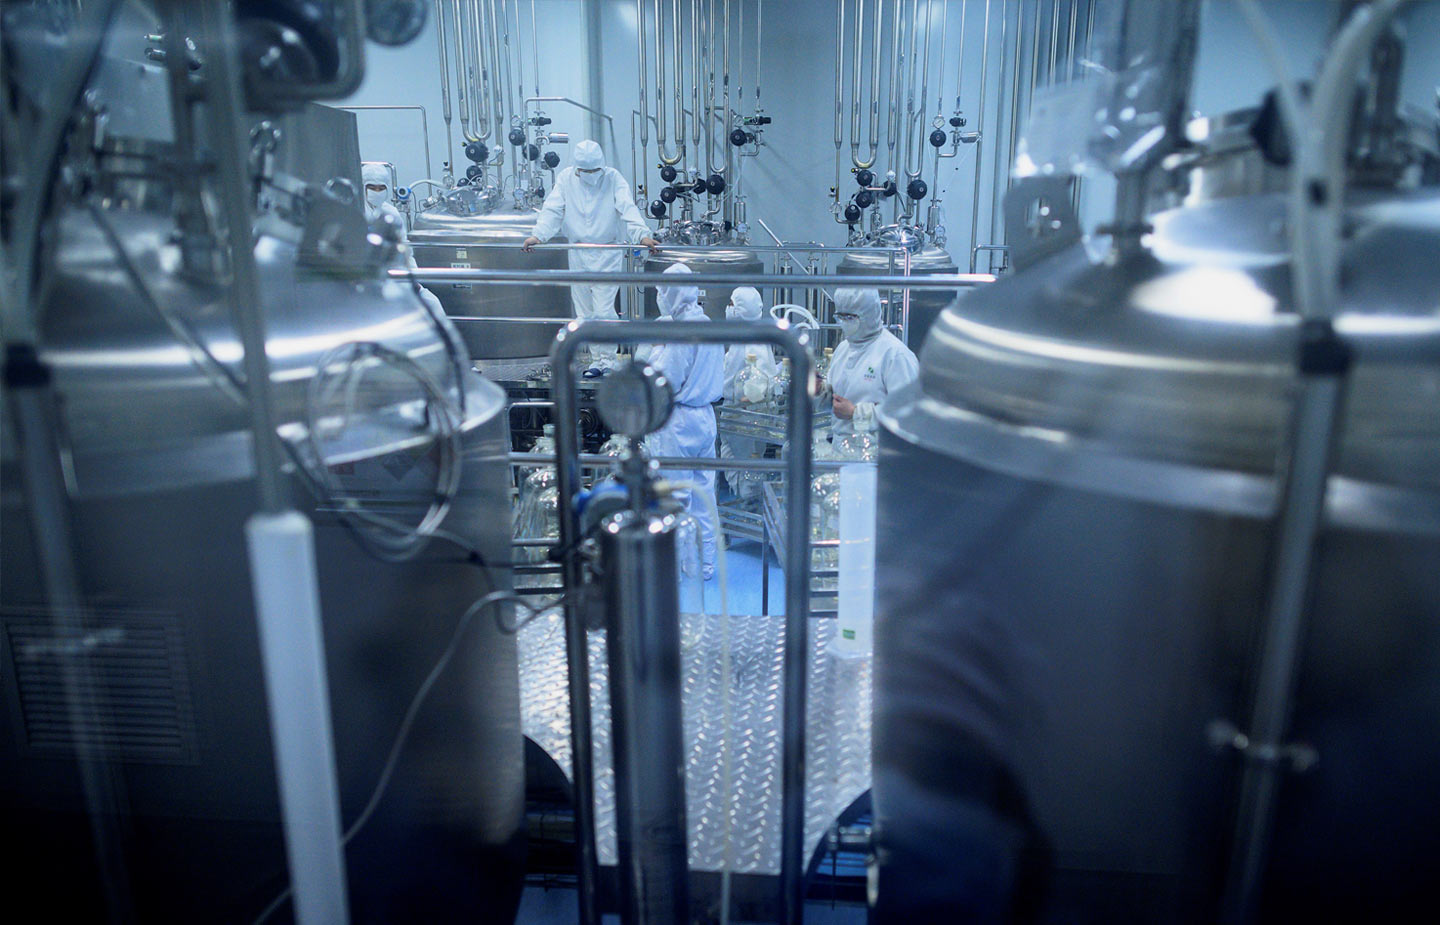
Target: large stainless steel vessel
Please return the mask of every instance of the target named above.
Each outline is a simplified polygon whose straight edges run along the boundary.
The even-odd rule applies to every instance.
[[[568,286],[515,286],[460,283],[426,284],[456,322],[474,360],[518,359],[547,356],[559,325],[574,317]],[[535,211],[498,211],[484,214],[458,215],[440,209],[421,212],[415,219],[409,240],[419,267],[495,269],[565,269],[568,265],[565,252],[557,249],[523,253],[519,247],[534,227]],[[492,318],[535,319],[534,324],[484,320]],[[565,243],[564,237],[556,237],[550,243]]]
[[[1276,472],[1295,388],[1299,324],[1293,312],[1283,198],[1262,195],[1218,201],[1155,216],[1150,246],[1095,265],[1078,244],[964,298],[936,321],[921,356],[921,381],[884,405],[877,565],[875,775],[881,921],[931,921],[961,913],[988,922],[1017,912],[1060,922],[1215,921],[1242,758],[1210,743],[1216,721],[1248,723],[1276,514]],[[1315,748],[1318,764],[1284,778],[1261,912],[1267,921],[1396,921],[1411,918],[1440,873],[1440,486],[1440,195],[1431,190],[1402,195],[1352,194],[1340,329],[1357,347],[1325,517],[1293,711],[1292,740]]]
[[[646,257],[643,266],[645,272],[662,273],[675,263],[683,263],[695,272],[740,274],[763,272],[763,263],[754,253],[718,246],[713,247],[669,248]],[[723,320],[734,287],[712,287],[702,289],[701,303],[711,320]],[[655,288],[647,287],[644,294],[645,318],[659,317]]]
[[[286,886],[286,862],[244,532],[257,503],[247,414],[157,314],[155,303],[237,377],[240,353],[220,286],[180,276],[170,219],[134,212],[104,212],[136,269],[127,277],[90,214],[65,217],[43,324],[43,351],[61,398],[79,582],[89,606],[79,640],[58,631],[47,609],[7,430],[0,528],[5,577],[0,588],[0,800],[14,879],[43,895],[49,917],[82,921],[131,915],[135,921],[252,921]],[[358,540],[369,529],[342,512],[339,495],[318,493],[292,467],[289,496],[313,522],[343,825],[354,824],[375,787],[408,707],[476,599],[508,581],[504,573],[475,566],[508,557],[507,432],[503,392],[467,371],[461,486],[442,528],[451,535],[404,562],[379,561]],[[472,620],[419,714],[377,811],[346,848],[354,920],[513,920],[523,877],[523,773],[514,639],[488,615]],[[303,461],[307,394],[322,355],[348,342],[376,342],[411,361],[453,394],[457,358],[412,290],[375,274],[346,278],[305,270],[290,243],[262,236],[256,249],[280,430]],[[410,523],[436,493],[435,442],[425,434],[416,383],[373,363],[351,406],[350,425],[319,444],[346,496]],[[101,890],[76,755],[88,739],[119,801],[118,816],[101,820],[117,839],[119,894]],[[96,695],[88,721],[66,712],[66,660],[90,676]]]
[[[942,290],[912,290],[910,294],[907,345],[918,352],[935,320],[943,309],[953,301],[955,292]],[[904,272],[904,257],[900,254],[893,255],[877,252],[848,253],[838,266],[836,272],[843,275],[898,275]],[[958,272],[958,268],[946,250],[933,244],[926,244],[921,249],[910,254],[910,274],[917,275],[952,274]],[[902,312],[900,308],[903,291],[893,291],[888,298],[892,307],[889,316],[893,323],[900,323]]]

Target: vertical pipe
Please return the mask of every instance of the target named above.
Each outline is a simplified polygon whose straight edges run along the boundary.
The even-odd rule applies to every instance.
[[[941,0],[942,10],[942,28],[940,46],[940,59],[937,74],[937,115],[943,114],[945,96],[944,91],[944,83],[946,71],[948,32],[948,12],[949,0]]]
[[[763,29],[763,6],[764,0],[756,0],[756,41],[755,84],[755,104],[758,112],[760,105],[762,69],[762,56],[761,45]]]
[[[1060,7],[1059,0],[1051,0],[1052,13],[1049,34],[1049,43],[1048,66],[1046,77],[1046,85],[1050,86],[1057,82],[1056,73],[1058,66],[1060,18]]]
[[[648,124],[649,112],[647,94],[647,86],[649,74],[647,56],[644,0],[636,0],[638,64],[638,107],[640,112],[639,127],[640,145],[648,148],[649,129]],[[664,79],[663,59],[657,53],[657,97],[659,101],[657,127],[662,156],[665,130]],[[661,20],[659,6],[660,0],[655,0],[657,47],[660,40],[660,28]],[[646,169],[648,174],[648,163]]]
[[[464,24],[468,26],[468,49],[462,50],[459,56],[469,81],[468,92],[471,110],[471,119],[476,127],[475,133],[479,139],[489,141],[494,138],[493,110],[489,96],[489,78],[484,44],[481,37],[480,0],[470,0],[464,6]],[[462,0],[455,0],[458,9]]]
[[[695,153],[697,170],[702,160],[700,156],[700,147],[702,132],[701,92],[703,55],[701,49],[701,0],[691,0],[690,32],[691,36],[691,138]]]
[[[673,140],[676,150],[676,163],[685,156],[685,130],[683,96],[683,65],[682,42],[683,0],[672,0],[672,67],[674,83],[673,101],[675,126]],[[657,99],[657,105],[663,105],[663,101]]]
[[[860,166],[871,167],[878,159],[880,135],[880,70],[883,24],[883,0],[873,0],[875,7],[874,24],[870,65],[867,76],[866,91],[870,106],[868,141],[871,151],[869,163]],[[861,35],[862,21],[857,14],[856,24],[857,42],[863,42]],[[858,141],[852,137],[852,146]],[[898,4],[902,0],[893,0]]]
[[[600,925],[597,898],[597,861],[594,824],[593,742],[589,678],[589,647],[584,614],[569,594],[563,606],[567,665],[567,688],[570,707],[578,918],[580,925]],[[560,500],[558,521],[561,549],[572,550],[579,541],[578,527],[570,513],[570,500],[580,488],[579,472],[575,462],[579,452],[573,364],[574,346],[564,342],[576,327],[572,324],[561,331],[552,350],[554,394],[557,487]],[[581,588],[583,580],[580,564],[573,554],[562,557],[562,573],[566,588]]]
[[[904,137],[904,170],[907,177],[912,176],[912,157],[915,147],[914,115],[916,106],[915,91],[917,68],[917,34],[919,22],[919,0],[912,0],[908,30],[909,48],[905,71],[905,82],[906,112],[902,129]],[[907,201],[906,208],[908,213],[909,205]],[[913,172],[918,176],[918,171]]]
[[[889,87],[888,96],[891,102],[890,115],[887,126],[887,169],[895,169],[895,153],[899,135],[899,124],[903,107],[904,82],[902,69],[904,56],[903,51],[903,14],[904,0],[894,0],[894,11],[891,35]],[[878,98],[874,104],[878,107]]]
[[[341,842],[339,803],[314,564],[313,540],[308,519],[288,508],[277,436],[261,297],[253,250],[251,213],[242,148],[240,77],[229,2],[216,0],[203,6],[207,34],[214,39],[207,58],[207,119],[219,204],[228,238],[231,280],[227,295],[241,342],[261,512],[247,523],[255,595],[288,861],[295,898],[296,920],[302,925],[348,921],[344,858]]]
[[[842,198],[841,180],[842,176],[841,155],[844,143],[843,110],[844,64],[845,55],[844,38],[845,12],[849,0],[838,0],[836,20],[837,24],[835,50],[836,48],[833,140],[835,147],[835,204],[837,209]]]
[[[455,55],[457,104],[462,135],[467,143],[479,140],[477,135],[472,133],[467,82],[464,31],[460,4],[457,0],[452,4],[451,11],[455,33],[456,46]],[[444,31],[443,27],[439,29],[443,42]]]
[[[449,75],[448,53],[446,43],[446,31],[442,0],[434,0],[434,14],[436,25],[440,79],[442,95],[442,116],[444,121],[447,146],[447,160],[444,175],[448,177],[453,176],[454,166],[452,116]]]
[[[1075,57],[1077,37],[1077,17],[1080,0],[1070,0],[1066,63],[1065,74],[1065,81],[1073,80],[1075,76]]]
[[[538,97],[541,95],[540,88],[540,59],[538,53],[538,33],[536,29],[536,0],[530,0],[532,49],[532,60],[534,68],[535,78],[534,96]]]
[[[685,752],[681,697],[682,683],[677,541],[678,528],[654,515],[627,511],[606,522],[599,534],[604,564],[603,597],[607,618],[607,644],[615,782],[616,832],[622,922],[635,925],[678,925],[689,920],[688,843],[686,820]],[[637,505],[640,486],[629,487]]]
[[[962,94],[965,84],[963,71],[965,59],[966,27],[968,8],[968,0],[962,0],[960,15],[960,30],[957,54],[956,74],[957,78],[956,85],[956,95],[955,108],[958,112],[961,108]],[[981,128],[977,121],[976,130]]]
[[[977,111],[977,129],[979,136],[976,141],[975,164],[975,172],[972,196],[972,217],[970,233],[970,272],[975,272],[978,242],[978,233],[980,209],[980,195],[983,162],[981,149],[985,144],[987,135],[984,127],[986,114],[985,109],[988,78],[988,61],[991,0],[985,0],[985,9],[982,33],[981,73]]]
[[[996,182],[992,190],[991,235],[992,241],[1003,244],[1008,235],[1004,221],[1003,198],[1010,185],[1010,171],[1018,128],[1018,108],[1022,80],[1020,64],[1020,52],[1025,42],[1024,20],[1025,4],[1017,0],[1015,41],[1012,54],[1010,109],[1006,135],[1007,141],[1003,156],[999,145],[995,146],[996,165],[995,172]],[[1030,31],[1030,46],[1032,55],[1038,54],[1038,28]],[[1007,47],[1008,16],[1002,16],[1002,48]],[[1008,12],[1008,0],[1002,2],[1002,14]],[[1035,23],[1038,27],[1038,9]]]

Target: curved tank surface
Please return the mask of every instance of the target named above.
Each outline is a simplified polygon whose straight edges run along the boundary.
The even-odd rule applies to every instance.
[[[449,315],[458,319],[457,325],[475,361],[547,357],[559,324],[574,317],[568,286],[526,286],[456,283],[437,283],[426,285],[439,299]],[[546,270],[568,268],[565,250],[520,251],[520,245],[534,228],[535,211],[499,211],[487,214],[457,215],[437,209],[417,214],[408,238],[419,267]],[[536,323],[487,322],[487,318],[537,319]],[[565,238],[559,235],[549,243],[565,243]]]
[[[9,837],[26,848],[11,861],[11,875],[43,891],[57,917],[96,921],[104,915],[77,759],[77,740],[93,739],[124,812],[112,820],[133,918],[146,921],[197,920],[218,909],[228,918],[252,921],[286,886],[286,863],[245,537],[246,521],[257,509],[248,412],[203,367],[123,275],[93,220],[83,213],[64,217],[42,331],[42,354],[54,372],[70,459],[70,507],[77,577],[87,602],[85,673],[100,696],[90,717],[67,720],[60,660],[69,645],[46,607],[16,462],[3,459],[3,588],[0,593],[0,665],[7,678],[0,742],[0,805]],[[450,394],[463,374],[466,408],[459,432],[465,465],[444,529],[487,562],[508,556],[508,474],[502,461],[508,448],[504,394],[472,371],[410,288],[374,274],[346,279],[303,269],[291,244],[262,236],[256,249],[279,432],[292,451],[287,496],[313,523],[342,823],[353,826],[374,789],[408,707],[476,599],[509,581],[463,562],[451,543],[436,541],[404,562],[372,556],[365,529],[342,512],[342,499],[384,501],[387,515],[406,522],[435,495],[436,470],[418,386],[369,363],[348,420],[319,445],[339,490],[321,491],[299,473],[318,471],[304,444],[309,387],[323,355],[349,342],[377,342],[406,357]],[[346,849],[352,912],[358,922],[402,919],[512,921],[523,881],[523,765],[515,642],[491,620],[474,620],[420,711],[382,801]],[[152,215],[106,212],[150,294],[225,370],[244,376],[223,288],[177,277],[173,223]]]
[[[918,352],[936,318],[955,298],[955,292],[943,290],[912,290],[910,298],[907,345]],[[838,275],[899,275],[903,273],[903,256],[878,252],[858,252],[847,254],[836,269]],[[958,272],[958,268],[946,250],[928,243],[919,251],[911,254],[911,274],[916,275],[951,274]],[[898,306],[904,290],[894,290],[891,297],[895,305],[890,315],[894,323],[900,323],[901,310]]]
[[[763,272],[763,262],[752,252],[726,248],[722,245],[714,247],[677,248],[667,247],[658,253],[647,255],[643,265],[644,272],[661,273],[676,263],[683,263],[696,272],[746,274]],[[708,316],[713,320],[723,320],[734,286],[713,286],[702,289],[702,304]],[[646,287],[644,295],[645,317],[654,318],[659,316],[655,287]]]
[[[877,544],[875,783],[880,922],[933,921],[965,908],[984,921],[1019,914],[1061,922],[1215,922],[1234,827],[1241,758],[1211,745],[1215,721],[1249,725],[1276,517],[1277,468],[1294,394],[1299,327],[1292,305],[1282,197],[1228,198],[1155,216],[1150,249],[1094,265],[1078,245],[964,297],[937,320],[922,351],[920,382],[884,404]],[[1285,774],[1263,887],[1262,920],[1405,920],[1440,873],[1440,607],[1440,312],[1440,261],[1440,198],[1432,192],[1354,200],[1339,328],[1356,348],[1321,536],[1294,701],[1290,741],[1315,747],[1320,760],[1302,774]]]

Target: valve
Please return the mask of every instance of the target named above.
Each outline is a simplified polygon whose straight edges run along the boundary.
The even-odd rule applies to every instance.
[[[650,203],[649,210],[651,215],[658,219],[664,218],[667,212],[667,208],[666,203],[659,200],[655,200]]]
[[[923,180],[918,178],[910,181],[907,187],[907,196],[913,200],[919,200],[924,198],[928,192],[928,186]]]
[[[538,146],[532,143],[524,146],[523,151],[524,157],[528,160],[533,162],[539,159],[540,155],[540,151]]]
[[[740,128],[733,129],[729,136],[730,143],[736,147],[742,147],[753,140],[754,136]]]
[[[725,189],[726,185],[724,177],[717,173],[710,175],[708,179],[704,184],[707,191],[712,195],[720,195]]]
[[[861,169],[855,172],[855,178],[859,187],[866,188],[873,186],[875,178],[873,172],[867,169]]]
[[[748,125],[753,125],[762,126],[772,124],[772,118],[758,113],[757,115],[743,119],[743,124]]]
[[[662,188],[659,194],[661,200],[666,204],[673,203],[677,197],[677,191],[672,187],[669,186]]]
[[[862,209],[870,207],[874,202],[874,197],[872,193],[867,190],[861,190],[855,195],[854,200],[855,205]]]
[[[553,120],[552,119],[541,114],[537,114],[529,120],[530,124],[536,126],[543,126],[552,124]]]
[[[678,175],[676,168],[670,165],[663,165],[660,170],[660,175],[662,180],[667,183],[673,183]]]
[[[544,154],[543,163],[545,167],[552,170],[558,166],[560,162],[560,158],[558,154],[553,151],[549,151]]]
[[[882,193],[884,197],[889,198],[895,196],[899,190],[895,179],[887,179],[882,187]]]
[[[697,194],[705,194],[708,189],[706,181],[703,179],[697,178],[692,185],[692,190]]]
[[[847,224],[853,225],[860,221],[862,214],[861,207],[853,202],[845,206],[844,215]]]
[[[489,152],[487,147],[483,142],[476,141],[466,144],[464,151],[467,158],[476,163],[482,163],[487,161],[489,157]]]
[[[968,124],[965,118],[957,114],[949,119],[949,124],[954,128],[961,128]]]
[[[525,133],[520,128],[516,127],[511,129],[508,134],[508,139],[511,144],[517,146],[521,145],[525,143]]]
[[[471,164],[466,170],[466,180],[473,180],[481,176],[484,171],[478,164]]]
[[[946,133],[937,128],[930,134],[929,139],[932,146],[939,148],[945,144],[946,140]]]

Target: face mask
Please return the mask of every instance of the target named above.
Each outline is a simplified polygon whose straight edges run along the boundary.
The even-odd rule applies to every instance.
[[[843,334],[847,339],[852,337],[858,332],[859,326],[859,318],[854,319],[837,319]]]
[[[734,305],[729,305],[726,309],[726,316],[727,320],[745,320],[741,309]]]
[[[589,188],[594,188],[599,186],[604,176],[603,170],[590,173],[577,171],[577,174],[585,186]]]
[[[366,189],[365,194],[366,202],[372,207],[378,207],[387,200],[387,190],[381,190],[378,191],[374,190]]]

